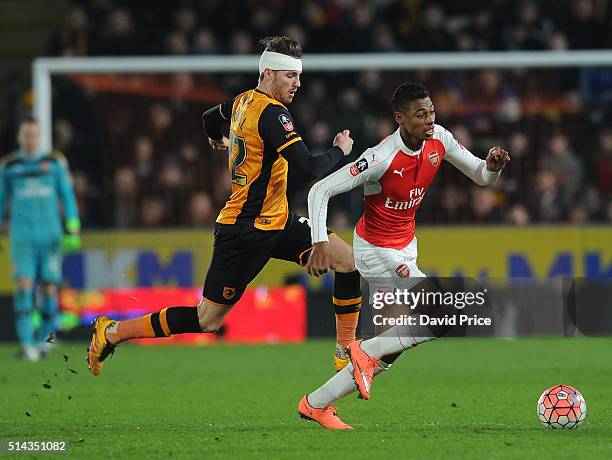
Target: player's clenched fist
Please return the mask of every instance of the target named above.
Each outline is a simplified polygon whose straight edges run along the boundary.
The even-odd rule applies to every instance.
[[[209,144],[213,149],[218,150],[228,149],[229,147],[229,139],[223,135],[222,139],[218,140],[213,140],[215,139],[208,138]]]
[[[333,146],[338,146],[342,149],[345,156],[349,155],[352,149],[353,144],[353,140],[350,136],[350,130],[346,129],[336,135],[333,142]]]
[[[486,158],[486,165],[488,170],[493,172],[497,172],[502,171],[505,166],[510,162],[510,157],[507,151],[502,149],[498,146],[497,146],[490,149]]]
[[[316,277],[317,277],[327,272],[331,267],[331,256],[329,251],[327,242],[318,242],[313,244],[313,246],[307,265],[308,273]]]

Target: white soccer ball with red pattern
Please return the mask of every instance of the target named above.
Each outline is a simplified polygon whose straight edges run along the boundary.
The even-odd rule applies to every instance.
[[[559,384],[545,390],[539,399],[537,405],[537,410],[538,416],[543,425],[552,429],[574,429],[579,427],[583,422],[586,416],[586,401],[580,392],[571,386]]]

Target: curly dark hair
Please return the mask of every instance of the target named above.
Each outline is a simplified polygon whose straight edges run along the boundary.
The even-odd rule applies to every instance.
[[[414,82],[402,83],[395,91],[391,99],[391,103],[392,107],[395,112],[401,112],[412,100],[423,99],[429,97],[429,90],[422,84]]]

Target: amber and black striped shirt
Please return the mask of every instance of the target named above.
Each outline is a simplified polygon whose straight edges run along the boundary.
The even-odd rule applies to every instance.
[[[229,137],[230,143],[228,162],[231,176],[232,190],[231,196],[217,218],[217,222],[223,224],[245,224],[263,230],[279,230],[284,228],[288,216],[287,185],[288,164],[297,167],[307,180],[325,174],[344,156],[340,147],[334,147],[323,154],[313,156],[309,152],[295,128],[291,115],[283,104],[257,89],[253,89],[240,94],[236,97],[205,112],[204,117],[204,126],[210,138],[218,140],[223,136],[221,126],[224,121],[230,121]]]

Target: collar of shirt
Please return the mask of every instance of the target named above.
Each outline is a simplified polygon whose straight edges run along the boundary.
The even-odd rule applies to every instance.
[[[402,152],[409,156],[419,156],[425,143],[424,140],[421,146],[418,150],[414,151],[405,145],[400,133],[400,129],[398,128],[394,133],[393,135],[395,138],[397,146],[401,149]]]
[[[40,151],[32,155],[33,154],[26,154],[20,147],[17,152],[18,156],[23,159],[31,161],[35,161],[41,158],[43,155],[42,151]]]

